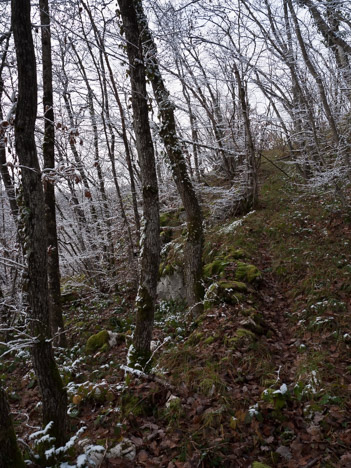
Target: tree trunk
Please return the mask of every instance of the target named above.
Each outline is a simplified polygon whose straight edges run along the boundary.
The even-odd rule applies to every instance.
[[[9,172],[6,160],[6,146],[5,142],[6,128],[2,125],[0,128],[0,170],[6,193],[8,198],[11,211],[14,221],[17,225],[18,219],[18,208],[15,191],[12,179]],[[10,34],[8,34],[5,47],[3,54],[1,58],[0,73],[0,119],[2,122],[4,118],[1,105],[2,97],[4,89],[4,84],[2,76],[2,72],[5,64],[9,45],[10,38]]]
[[[257,168],[254,141],[252,136],[249,112],[246,96],[246,91],[240,75],[239,69],[234,61],[233,66],[234,73],[237,83],[242,115],[243,116],[246,138],[247,166],[246,182],[247,186],[245,189],[245,193],[243,202],[244,206],[243,205],[244,212],[248,212],[251,210],[256,208],[258,201],[258,191]]]
[[[48,0],[40,0],[41,35],[42,45],[43,86],[44,130],[43,156],[45,173],[46,177],[44,186],[45,206],[45,216],[47,228],[48,262],[48,283],[50,315],[50,326],[52,335],[58,334],[54,341],[61,347],[66,347],[67,343],[64,331],[64,323],[62,314],[60,284],[60,274],[56,219],[55,192],[53,176],[50,172],[54,170],[55,164],[55,140],[53,101],[52,68],[50,19]]]
[[[4,390],[0,386],[0,448],[1,446],[0,455],[0,468],[21,468],[26,466],[23,460],[22,455],[18,447],[15,433],[9,407]]]
[[[184,249],[185,277],[187,300],[188,304],[192,309],[192,314],[197,315],[203,310],[202,302],[204,293],[202,283],[202,261],[203,239],[202,216],[201,209],[194,189],[188,174],[185,159],[182,152],[181,144],[177,136],[174,106],[170,99],[162,77],[158,63],[156,46],[149,29],[146,17],[140,0],[133,0],[137,11],[139,26],[144,49],[148,59],[146,66],[148,77],[152,84],[153,90],[160,114],[161,122],[160,135],[164,143],[171,166],[172,174],[185,209],[187,225],[187,239]]]
[[[34,369],[37,375],[42,397],[43,407],[43,425],[53,422],[50,434],[55,437],[57,446],[62,445],[66,439],[66,425],[67,397],[55,362],[50,339],[47,268],[47,232],[45,220],[42,215],[46,212],[41,177],[34,136],[34,132],[37,109],[37,87],[36,66],[33,42],[31,33],[30,0],[12,0],[12,25],[16,50],[18,73],[18,99],[15,126],[15,145],[22,173],[23,199],[24,204],[22,216],[25,228],[25,253],[28,269],[28,285],[29,317],[30,329],[33,340],[31,349]]]
[[[140,255],[141,267],[138,294],[136,301],[136,328],[134,332],[133,344],[136,352],[136,358],[144,364],[148,361],[150,354],[150,347],[153,325],[160,252],[159,219],[159,208],[158,191],[154,151],[149,122],[146,87],[145,70],[136,13],[133,3],[129,0],[118,0],[126,38],[128,59],[130,66],[130,75],[132,91],[132,103],[136,141],[141,171],[144,218],[144,224],[141,239],[141,251]]]

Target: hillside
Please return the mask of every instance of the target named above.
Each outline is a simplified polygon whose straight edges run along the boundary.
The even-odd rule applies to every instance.
[[[58,452],[52,466],[151,467],[185,468],[196,467],[351,467],[351,340],[350,323],[351,301],[351,214],[335,201],[333,194],[307,193],[265,161],[261,169],[260,207],[242,219],[214,219],[207,213],[204,267],[207,292],[204,314],[193,321],[181,303],[173,300],[160,302],[155,319],[155,348],[150,375],[126,367],[128,348],[133,327],[133,290],[126,287],[113,296],[95,297],[84,287],[73,289],[67,279],[64,287],[65,313],[70,347],[66,350],[56,350],[61,372],[69,393],[70,435],[77,434],[65,451],[66,463],[59,463],[63,455]],[[28,352],[22,350],[7,356],[0,365],[7,376],[6,385],[22,450],[26,447],[28,460],[51,446],[40,434],[32,437],[34,420],[40,428],[39,394]],[[167,241],[173,242],[162,267],[169,272],[179,261],[174,244],[181,245],[182,230],[176,223]],[[208,198],[203,205],[210,207],[212,202]]]

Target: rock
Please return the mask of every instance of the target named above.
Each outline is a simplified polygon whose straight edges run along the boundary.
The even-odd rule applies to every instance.
[[[121,442],[111,449],[109,451],[107,454],[107,458],[109,459],[116,458],[124,458],[131,461],[135,459],[136,455],[136,450],[135,446],[131,440],[126,438],[124,438]]]
[[[262,275],[258,268],[254,265],[248,264],[242,262],[238,262],[237,267],[235,273],[235,279],[239,281],[243,281],[248,283],[252,283],[261,279]]]
[[[204,305],[205,309],[207,309],[214,305],[218,304],[223,302],[231,304],[236,304],[242,300],[242,294],[247,292],[247,287],[245,283],[238,281],[224,281],[224,280],[212,284],[206,292]]]
[[[276,453],[277,453],[283,458],[286,460],[290,460],[292,459],[292,455],[290,449],[284,446],[281,446],[277,448]]]
[[[203,274],[205,279],[210,278],[214,276],[219,276],[224,272],[225,268],[229,263],[228,261],[221,259],[217,259],[212,262],[205,265],[203,269]]]
[[[245,251],[242,249],[235,249],[229,251],[226,257],[226,259],[241,259],[245,257],[246,255]]]
[[[98,351],[105,351],[108,349],[109,345],[110,336],[108,331],[107,330],[103,330],[98,333],[94,335],[93,335],[87,340],[86,347],[86,352],[90,354],[94,353]]]
[[[73,305],[78,305],[80,298],[79,293],[76,291],[68,291],[66,292],[61,294],[61,301],[62,305],[69,305],[73,303],[75,304]]]
[[[110,347],[112,347],[122,343],[125,342],[126,338],[125,334],[123,333],[117,333],[110,331],[108,331],[109,337],[108,343]]]
[[[159,282],[157,286],[157,294],[159,300],[182,300],[186,298],[186,294],[183,276],[182,271],[176,270],[169,274],[165,275],[161,277]]]

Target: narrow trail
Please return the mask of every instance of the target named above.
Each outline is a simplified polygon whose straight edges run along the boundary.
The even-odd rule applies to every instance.
[[[274,333],[274,337],[266,339],[269,347],[276,362],[277,370],[280,380],[289,383],[292,381],[291,373],[297,353],[297,345],[300,343],[294,334],[294,328],[290,320],[291,310],[291,304],[286,295],[286,286],[281,283],[271,272],[272,260],[271,256],[266,246],[259,248],[256,264],[260,268],[264,275],[262,284],[258,292],[262,308],[261,312]]]

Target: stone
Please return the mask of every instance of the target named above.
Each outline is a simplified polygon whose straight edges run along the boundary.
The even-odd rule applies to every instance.
[[[247,282],[248,283],[252,283],[261,279],[262,275],[258,268],[254,265],[248,264],[242,262],[238,262],[237,265],[235,273],[235,279],[239,281]]]
[[[108,349],[109,345],[110,336],[107,330],[103,330],[98,333],[94,335],[93,335],[87,340],[86,347],[86,352],[90,354],[94,353],[98,351],[104,351]]]
[[[205,300],[204,305],[205,309],[207,309],[214,305],[222,303],[236,304],[242,300],[242,294],[247,293],[247,287],[245,283],[239,281],[223,280],[212,284],[207,290],[205,296]]]
[[[183,275],[181,271],[175,269],[171,274],[162,276],[159,281],[157,288],[157,295],[159,300],[166,300],[164,301],[173,300],[184,300],[186,297],[186,293]]]
[[[109,459],[116,458],[124,458],[131,461],[135,459],[136,455],[136,448],[134,444],[130,439],[126,438],[125,437],[122,441],[112,448],[111,448],[107,454],[107,458]]]

